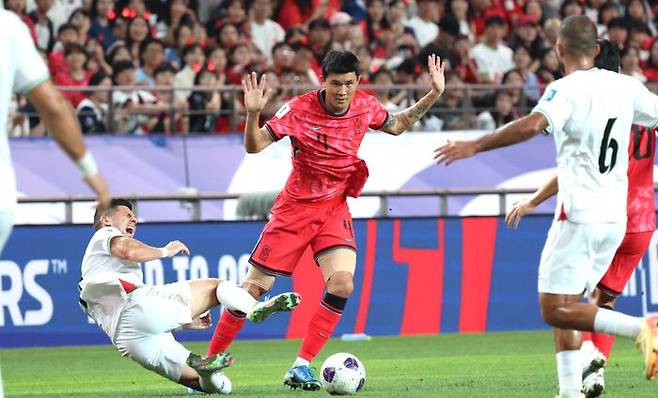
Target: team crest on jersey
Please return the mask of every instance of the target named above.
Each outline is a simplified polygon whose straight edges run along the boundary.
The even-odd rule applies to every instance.
[[[548,103],[549,102],[554,98],[556,94],[556,90],[554,89],[552,89],[546,94],[545,99]]]
[[[361,116],[355,116],[353,119],[355,131],[358,135],[359,134],[366,132],[361,129]]]
[[[279,119],[282,119],[291,109],[288,103],[286,103],[275,113],[275,117]]]
[[[264,245],[259,255],[259,259],[263,261],[266,261],[269,256],[271,252],[271,247],[268,245]]]

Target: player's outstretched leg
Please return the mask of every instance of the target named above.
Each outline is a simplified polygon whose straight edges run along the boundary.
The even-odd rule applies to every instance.
[[[251,310],[247,313],[246,318],[254,323],[259,323],[275,313],[280,312],[289,312],[296,308],[301,303],[301,297],[299,294],[292,292],[287,292],[275,296],[263,302],[259,302],[254,305]]]
[[[186,361],[187,365],[196,370],[202,378],[204,376],[210,375],[223,369],[234,363],[234,359],[230,353],[222,353],[206,357],[202,357],[191,352]]]

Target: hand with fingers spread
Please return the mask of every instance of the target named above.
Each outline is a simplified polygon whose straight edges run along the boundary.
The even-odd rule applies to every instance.
[[[181,252],[189,257],[190,251],[186,245],[179,241],[175,240],[170,242],[163,248],[163,252],[166,253],[166,257],[172,257]]]
[[[434,150],[434,160],[439,164],[445,164],[446,166],[457,160],[474,156],[478,152],[477,145],[474,141],[454,141],[448,140],[445,144],[439,147]]]
[[[528,214],[532,214],[537,206],[532,203],[531,199],[525,199],[515,203],[510,211],[506,215],[505,221],[508,228],[516,229],[522,217]]]
[[[248,113],[260,113],[267,103],[272,93],[272,90],[266,88],[266,77],[265,73],[261,78],[259,83],[258,81],[256,72],[247,75],[242,81],[245,107]]]
[[[441,61],[440,57],[434,54],[428,55],[428,68],[430,76],[432,87],[433,90],[440,95],[444,92],[445,86],[445,64]]]

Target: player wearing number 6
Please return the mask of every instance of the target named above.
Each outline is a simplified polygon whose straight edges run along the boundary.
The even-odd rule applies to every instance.
[[[548,86],[542,98],[531,114],[473,141],[449,142],[435,150],[437,162],[449,164],[456,160],[472,156],[476,153],[525,141],[543,131],[554,136],[557,149],[557,177],[559,188],[557,199],[556,217],[550,229],[541,257],[538,279],[539,300],[543,319],[555,329],[555,337],[560,397],[580,397],[581,393],[580,331],[594,331],[636,339],[645,356],[645,376],[652,380],[658,372],[656,361],[658,318],[636,318],[590,304],[581,303],[583,292],[594,289],[608,267],[625,234],[629,135],[632,123],[654,127],[658,122],[658,98],[632,77],[596,68],[593,62],[598,51],[596,28],[585,16],[568,17],[562,23],[557,44],[558,54],[565,66],[566,76]]]
[[[259,82],[255,73],[246,76],[243,85],[247,118],[244,133],[245,149],[250,153],[260,152],[274,142],[287,136],[291,139],[293,169],[284,188],[278,196],[271,211],[272,217],[265,227],[250,257],[250,267],[243,285],[254,297],[259,297],[271,289],[276,276],[291,276],[302,254],[310,246],[325,281],[325,293],[309,324],[297,358],[284,377],[284,383],[293,388],[316,390],[322,386],[308,365],[322,348],[338,323],[353,288],[353,276],[356,264],[356,245],[351,216],[346,201],[346,196],[358,197],[368,176],[368,170],[364,161],[356,156],[366,131],[370,128],[395,135],[399,135],[421,118],[445,90],[444,67],[438,57],[432,55],[427,59],[432,85],[431,90],[413,106],[395,115],[390,115],[375,98],[357,89],[360,68],[357,57],[349,52],[330,51],[322,63],[323,88],[297,97],[284,106],[260,129],[258,124],[259,114],[267,102],[271,92],[266,89],[265,75]],[[231,310],[223,312],[209,348],[209,355],[225,351],[244,323],[244,314]]]

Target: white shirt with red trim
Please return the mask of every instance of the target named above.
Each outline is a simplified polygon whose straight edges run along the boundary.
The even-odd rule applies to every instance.
[[[574,72],[550,84],[533,111],[544,115],[549,124],[545,132],[553,135],[557,150],[557,174],[559,188],[556,213],[576,223],[626,222],[627,202],[629,132],[633,123],[653,127],[658,124],[658,97],[650,92],[647,88],[634,78],[610,71],[593,68]]]
[[[85,311],[105,332],[113,342],[121,312],[127,303],[128,293],[136,288],[144,286],[142,271],[138,263],[119,259],[111,254],[110,243],[113,238],[124,236],[116,227],[105,227],[98,230],[92,237],[86,249],[81,266],[81,280],[79,284],[80,294],[80,303]]]

